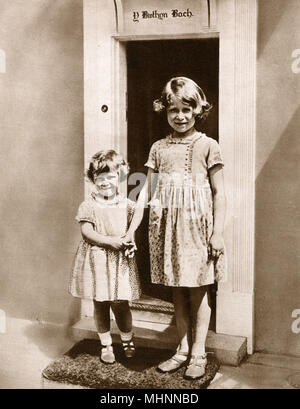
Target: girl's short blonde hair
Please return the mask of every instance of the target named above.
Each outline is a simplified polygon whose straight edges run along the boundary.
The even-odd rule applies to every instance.
[[[92,156],[88,169],[87,168],[86,174],[87,178],[93,183],[95,182],[95,178],[101,173],[114,172],[118,172],[121,179],[125,177],[129,172],[129,165],[122,156],[113,150],[101,150]]]
[[[207,117],[209,112],[212,108],[212,104],[209,104],[203,91],[194,81],[186,77],[174,77],[168,81],[163,90],[161,97],[153,102],[153,108],[155,112],[161,112],[168,108],[171,102],[172,97],[176,97],[184,103],[189,104],[193,108],[196,118],[203,119]]]

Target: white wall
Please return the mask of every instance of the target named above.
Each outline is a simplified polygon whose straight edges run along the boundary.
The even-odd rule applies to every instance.
[[[0,73],[0,112],[1,134],[0,154],[1,166],[0,186],[1,204],[1,241],[0,308],[6,312],[7,316],[64,323],[72,319],[77,303],[66,293],[73,255],[79,238],[79,231],[74,219],[78,205],[83,198],[83,42],[82,0],[2,0],[0,18],[0,48],[6,53],[6,73]]]
[[[299,29],[300,9],[298,0],[260,0],[258,22],[257,109],[256,198],[256,265],[255,274],[256,350],[293,355],[300,355],[300,335],[292,332],[291,327],[293,320],[291,314],[294,309],[300,309],[300,259],[299,255],[300,231],[300,217],[299,206],[300,190],[299,186],[300,168],[300,145],[299,141],[300,119],[300,74],[293,73],[291,55],[294,49],[300,49],[300,33]]]

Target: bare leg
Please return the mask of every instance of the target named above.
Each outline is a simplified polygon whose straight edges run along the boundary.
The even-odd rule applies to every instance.
[[[183,287],[173,287],[172,292],[173,290],[173,299],[175,314],[177,331],[178,331],[179,342],[179,346],[178,350],[184,352],[189,352],[189,348],[191,341],[191,326],[190,317],[189,294],[188,289]]]
[[[110,301],[99,302],[94,300],[94,317],[97,330],[100,341],[102,346],[101,351],[101,361],[105,363],[111,364],[111,363],[115,362],[115,357],[113,351],[112,344],[112,340],[110,332]]]
[[[94,317],[97,330],[98,333],[105,333],[109,331],[110,331],[110,302],[108,301],[101,302],[97,301],[94,300]]]
[[[128,301],[124,301],[112,302],[111,306],[115,316],[116,322],[120,331],[120,335],[125,355],[128,358],[132,358],[135,353],[135,348],[133,339],[132,324],[132,316],[129,305]]]
[[[205,343],[208,331],[211,314],[210,302],[209,297],[209,286],[203,286],[195,288],[189,288],[190,296],[191,309],[193,320],[194,336],[191,354],[194,355],[200,356],[205,354]]]
[[[186,364],[188,355],[191,338],[191,332],[189,304],[189,293],[187,288],[181,287],[173,287],[172,289],[175,314],[177,331],[178,332],[179,342],[176,353],[168,360],[163,362],[158,365],[158,369],[163,372],[172,372],[178,369],[182,366]]]
[[[128,301],[123,300],[125,301],[111,302],[111,307],[115,317],[117,325],[120,331],[124,333],[128,333],[132,331],[132,315],[129,306]]]

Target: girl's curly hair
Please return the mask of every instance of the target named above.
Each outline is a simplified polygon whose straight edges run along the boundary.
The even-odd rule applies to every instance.
[[[176,97],[184,103],[189,104],[193,108],[195,115],[196,119],[205,120],[213,106],[206,100],[206,97],[202,89],[192,80],[186,77],[174,77],[168,81],[163,90],[161,97],[153,102],[153,108],[155,112],[161,112],[168,108],[171,103],[172,97]]]
[[[129,173],[129,165],[122,156],[113,150],[102,150],[94,154],[92,157],[88,168],[85,173],[87,178],[93,183],[95,182],[95,179],[99,174],[109,172],[118,172],[121,180]]]

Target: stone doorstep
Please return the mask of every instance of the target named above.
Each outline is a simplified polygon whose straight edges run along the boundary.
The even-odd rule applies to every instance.
[[[172,349],[176,348],[178,342],[177,331],[174,322],[174,318],[172,314],[168,314],[155,312],[132,310],[133,319],[133,323],[136,345],[155,348]],[[245,357],[247,353],[247,338],[222,334],[218,334],[209,330],[207,338],[206,347],[208,352],[214,352],[220,363],[225,365],[238,366]],[[98,338],[94,323],[94,319],[90,317],[85,317],[72,326],[72,334],[75,341],[77,342],[85,338]],[[111,330],[113,342],[120,343],[119,331],[114,320],[111,320]]]

